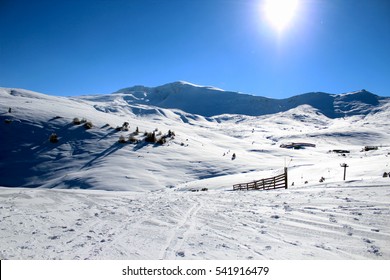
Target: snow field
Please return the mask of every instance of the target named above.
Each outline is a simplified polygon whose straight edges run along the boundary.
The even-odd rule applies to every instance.
[[[2,244],[0,254],[1,259],[296,259],[389,259],[390,187],[381,179],[369,186],[353,182],[341,183],[337,186],[315,186],[256,192],[211,191],[203,192],[187,192],[167,190],[148,193],[33,189],[1,189],[0,235]]]

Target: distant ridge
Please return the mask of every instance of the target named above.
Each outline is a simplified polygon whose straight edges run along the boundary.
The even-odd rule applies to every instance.
[[[284,99],[275,99],[229,91],[225,91],[217,88],[206,86],[199,86],[186,82],[180,81],[155,87],[135,86],[122,89],[113,94],[126,94],[125,100],[130,103],[146,104],[169,109],[179,109],[189,113],[202,115],[207,117],[224,114],[238,114],[254,116],[283,112],[302,105],[309,105],[319,110],[319,112],[330,118],[335,118],[356,115],[366,115],[372,112],[376,112],[380,106],[382,101],[386,102],[390,100],[388,97],[381,97],[365,90],[341,94],[336,95],[322,92],[312,92],[299,95]]]

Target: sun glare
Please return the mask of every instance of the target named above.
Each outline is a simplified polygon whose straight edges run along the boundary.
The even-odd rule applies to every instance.
[[[279,32],[284,30],[291,22],[296,15],[298,8],[299,4],[299,0],[265,0],[264,3],[264,8],[263,6],[265,16],[272,26],[278,30]]]

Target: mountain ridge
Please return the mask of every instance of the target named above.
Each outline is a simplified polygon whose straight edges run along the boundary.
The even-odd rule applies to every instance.
[[[192,114],[196,114],[208,117],[224,114],[239,114],[253,116],[258,116],[283,112],[302,105],[309,105],[319,110],[325,115],[330,118],[334,118],[357,115],[365,115],[377,111],[382,101],[390,102],[390,98],[386,97],[382,97],[363,89],[363,90],[339,94],[333,94],[322,92],[312,92],[296,95],[288,98],[280,99],[276,99],[231,91],[227,91],[209,86],[200,86],[185,82],[179,81],[155,87],[136,86],[120,89],[112,94],[125,94],[127,102],[146,104],[168,109],[179,109]]]

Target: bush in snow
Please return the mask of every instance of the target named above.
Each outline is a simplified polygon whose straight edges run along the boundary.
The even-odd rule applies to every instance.
[[[137,138],[136,139],[134,135],[130,135],[129,138],[129,142],[132,143],[138,143],[138,139]]]
[[[118,142],[121,143],[126,143],[126,139],[122,134],[119,138]]]
[[[80,119],[76,117],[73,119],[73,124],[76,125],[80,125],[81,123]]]
[[[52,133],[49,138],[49,141],[52,143],[57,143],[59,141],[58,138],[57,134],[53,133]]]
[[[383,178],[385,178],[389,176],[389,174],[385,172],[383,174]]]
[[[321,183],[325,181],[325,178],[323,177],[321,177],[319,181],[320,183],[321,181]]]
[[[121,125],[123,126],[117,126],[116,129],[118,131],[128,131],[129,129],[129,123],[127,122],[125,122]]]
[[[234,160],[236,159],[236,154],[234,152],[231,159]]]
[[[163,137],[160,137],[157,141],[158,144],[162,145],[166,143],[167,142],[166,137],[162,136]]]
[[[84,128],[87,129],[91,129],[93,126],[92,122],[88,121],[84,123]]]
[[[156,143],[157,141],[155,133],[156,132],[150,133],[151,132],[147,133],[145,139],[143,139],[147,142],[152,143]]]

